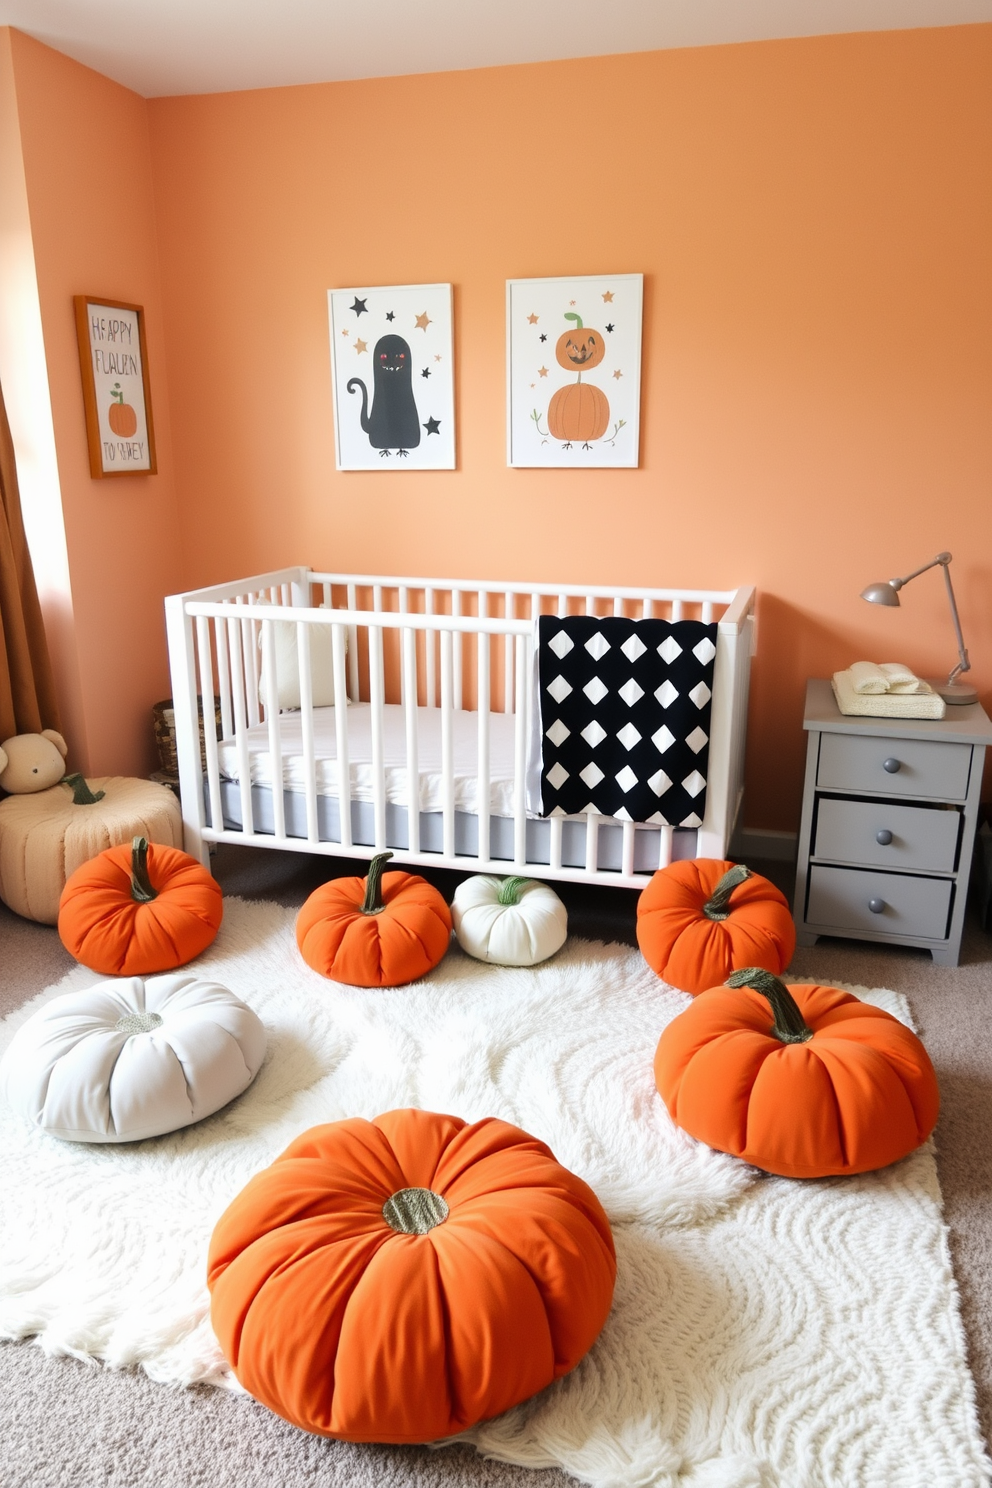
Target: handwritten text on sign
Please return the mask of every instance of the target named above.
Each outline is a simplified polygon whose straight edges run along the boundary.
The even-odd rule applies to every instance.
[[[137,312],[88,302],[87,308],[90,349],[99,426],[102,464],[105,472],[148,471],[151,466],[146,416]]]

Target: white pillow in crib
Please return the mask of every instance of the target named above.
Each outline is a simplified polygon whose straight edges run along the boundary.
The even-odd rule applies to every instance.
[[[279,709],[300,709],[301,703],[297,623],[293,621],[277,621],[273,628],[276,690]],[[310,667],[313,707],[319,707],[334,705],[332,630],[330,625],[314,624],[309,627],[310,641]],[[259,687],[259,700],[264,704],[266,700],[267,676],[261,630],[258,642],[263,657]],[[325,604],[321,604],[320,609],[331,608]]]

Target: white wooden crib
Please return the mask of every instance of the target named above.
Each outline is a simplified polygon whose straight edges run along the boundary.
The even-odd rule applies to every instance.
[[[210,843],[225,842],[363,859],[388,848],[404,863],[633,887],[676,857],[725,857],[741,803],[749,675],[754,632],[754,591],[660,590],[444,580],[314,572],[300,566],[166,598],[166,614],[186,850],[208,864]],[[642,825],[598,815],[540,817],[528,809],[527,766],[534,706],[534,622],[539,614],[625,615],[633,619],[694,619],[717,623],[706,804],[699,828]],[[210,698],[219,698],[220,728],[214,726]]]

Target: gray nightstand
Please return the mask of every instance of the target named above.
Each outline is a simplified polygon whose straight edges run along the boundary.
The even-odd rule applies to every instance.
[[[924,947],[938,965],[956,965],[958,961],[986,746],[992,743],[992,724],[980,705],[949,706],[942,721],[846,716],[838,711],[829,681],[817,679],[808,682],[804,723],[809,736],[794,910],[798,945],[809,946],[822,934]]]

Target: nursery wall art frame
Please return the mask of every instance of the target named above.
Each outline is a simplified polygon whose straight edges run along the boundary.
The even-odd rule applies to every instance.
[[[451,284],[422,285],[328,290],[336,462],[337,470],[455,469],[454,383]]]
[[[75,295],[74,304],[91,476],[97,478],[122,475],[155,474],[157,470],[143,307],[102,297]]]
[[[570,468],[637,467],[639,455],[640,374],[643,276],[639,274],[509,280],[507,284],[507,459],[509,466]]]

